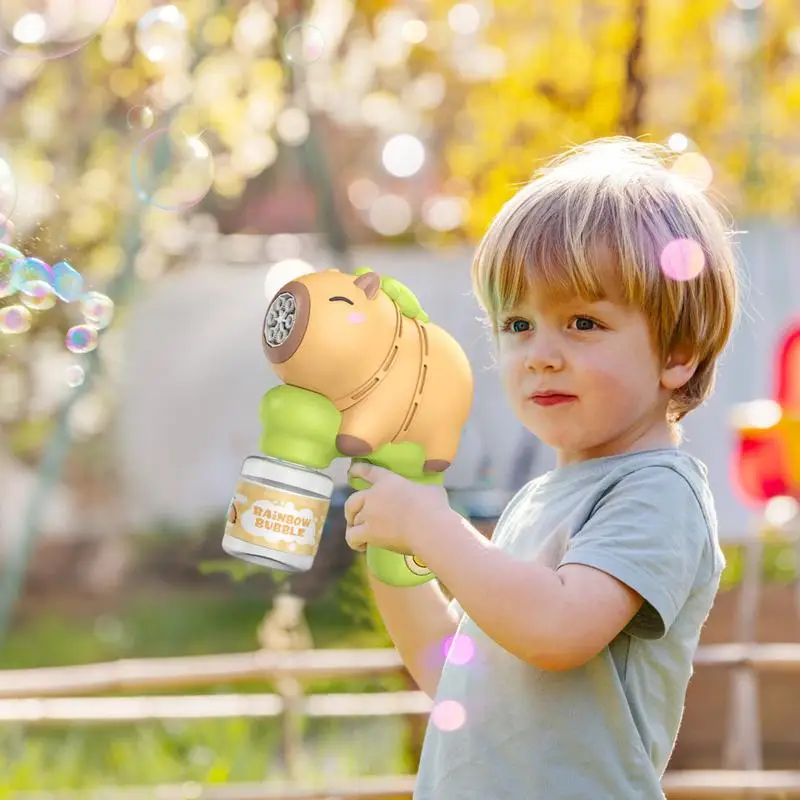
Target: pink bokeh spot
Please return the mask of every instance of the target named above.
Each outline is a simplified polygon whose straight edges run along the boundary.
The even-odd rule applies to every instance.
[[[705,266],[705,257],[702,247],[696,242],[690,239],[675,239],[665,246],[661,254],[660,261],[662,270],[667,277],[679,281],[686,281],[697,277]]]
[[[363,324],[366,320],[366,315],[362,312],[356,311],[352,311],[348,316],[348,322],[352,324]]]
[[[454,731],[463,726],[466,720],[466,713],[464,707],[456,701],[452,700],[445,700],[436,704],[431,713],[431,723],[441,730],[447,732]]]
[[[443,647],[445,658],[455,665],[465,665],[471,661],[475,652],[475,648],[471,639],[466,634],[459,634],[455,636],[449,636],[444,640]]]

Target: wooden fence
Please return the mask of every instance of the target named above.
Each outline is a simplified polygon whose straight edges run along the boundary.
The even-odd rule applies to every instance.
[[[44,799],[119,800],[347,800],[354,798],[408,798],[412,792],[414,776],[394,776],[356,779],[323,786],[304,786],[301,776],[302,742],[297,734],[302,718],[349,718],[387,716],[423,717],[430,712],[431,700],[420,691],[361,693],[306,694],[302,691],[270,694],[146,695],[146,691],[185,690],[217,684],[234,684],[247,681],[273,681],[277,687],[300,686],[312,680],[399,674],[403,665],[395,649],[361,649],[250,653],[159,659],[124,660],[111,663],[0,672],[0,724],[76,726],[243,717],[274,717],[282,720],[290,785],[224,785],[181,784],[174,786],[113,788],[75,793],[20,793],[14,796],[26,800]],[[669,771],[663,780],[668,798],[800,798],[800,772],[749,770]],[[753,670],[800,672],[800,644],[725,644],[700,647],[695,667],[734,670],[746,667]],[[98,696],[110,692],[128,693],[121,696]]]

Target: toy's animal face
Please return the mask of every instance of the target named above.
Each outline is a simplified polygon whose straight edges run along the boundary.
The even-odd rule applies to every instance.
[[[392,333],[396,314],[393,303],[380,290],[380,276],[373,272],[355,278],[336,269],[303,276],[286,284],[277,292],[268,309],[264,321],[262,341],[265,354],[277,374],[286,382],[326,394],[335,393],[340,382],[359,371],[359,362],[374,363],[373,352],[386,346],[386,335]]]

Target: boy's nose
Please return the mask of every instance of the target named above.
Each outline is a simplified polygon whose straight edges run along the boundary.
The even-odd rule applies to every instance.
[[[555,342],[550,338],[537,334],[536,339],[530,343],[526,350],[524,365],[526,369],[537,372],[552,371],[557,371],[563,368],[563,354]]]

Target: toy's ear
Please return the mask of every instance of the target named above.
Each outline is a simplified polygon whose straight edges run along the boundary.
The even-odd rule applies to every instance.
[[[381,280],[379,274],[373,271],[369,271],[360,275],[355,280],[354,285],[363,291],[368,299],[374,299],[380,290],[381,286]]]

